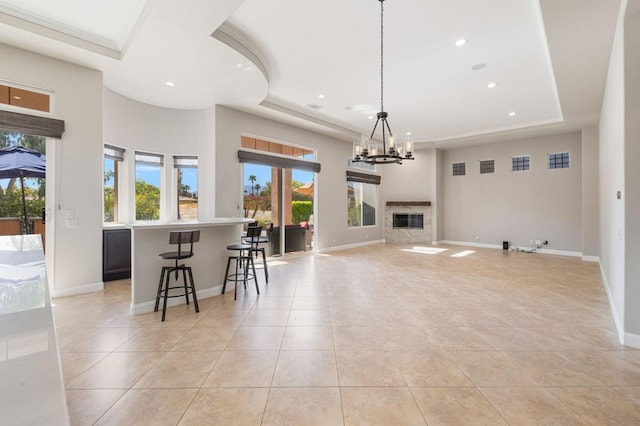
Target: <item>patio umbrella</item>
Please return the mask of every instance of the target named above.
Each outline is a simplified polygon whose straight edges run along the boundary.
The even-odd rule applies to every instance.
[[[28,219],[27,215],[24,185],[24,177],[45,178],[46,172],[46,157],[36,151],[17,145],[0,150],[0,179],[11,178],[20,178],[21,189],[22,193],[23,214],[24,220],[23,233],[28,233]]]

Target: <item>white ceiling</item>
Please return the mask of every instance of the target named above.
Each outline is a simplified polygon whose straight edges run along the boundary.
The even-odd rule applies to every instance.
[[[380,2],[375,0],[327,0],[318,3],[295,0],[191,0],[180,2],[169,0],[49,0],[0,0],[0,41],[103,71],[105,86],[125,96],[161,107],[196,109],[223,104],[348,139],[359,132],[370,132],[374,122],[366,117],[380,109]],[[416,141],[450,147],[470,139],[489,140],[561,126],[569,129],[596,122],[599,112],[620,0],[390,0],[385,2],[385,105],[394,134],[411,133]],[[465,47],[455,47],[453,43],[460,37],[470,40]],[[487,64],[483,70],[473,71],[472,65]],[[486,88],[489,81],[499,84],[493,89]],[[174,81],[176,87],[166,87],[165,81]],[[308,103],[322,107],[318,111],[308,107]]]

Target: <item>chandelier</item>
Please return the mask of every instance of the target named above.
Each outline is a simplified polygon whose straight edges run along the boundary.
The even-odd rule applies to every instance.
[[[381,54],[380,78],[381,96],[380,101],[381,105],[380,112],[377,113],[377,119],[370,136],[363,134],[359,141],[354,142],[352,162],[363,162],[371,164],[402,164],[402,160],[412,160],[413,143],[410,137],[402,144],[397,141],[390,128],[388,120],[388,113],[384,111],[384,45],[383,41],[384,31],[384,0],[379,0],[381,8],[381,40],[380,44]],[[376,130],[381,121],[382,141],[381,147],[373,138]]]

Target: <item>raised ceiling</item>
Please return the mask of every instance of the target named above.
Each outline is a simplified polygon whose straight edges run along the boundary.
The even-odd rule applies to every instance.
[[[371,117],[380,109],[379,2],[375,0],[304,2],[297,0],[192,0],[183,3],[170,0],[50,0],[0,0],[0,38],[3,42],[103,71],[105,85],[120,94],[146,103],[168,108],[197,109],[223,104],[347,139],[372,127]],[[417,142],[444,144],[460,140],[560,126],[571,128],[594,123],[598,116],[619,5],[619,0],[446,0],[386,0],[385,4],[385,105],[394,133],[402,135],[409,131]],[[453,46],[459,37],[469,40],[465,47]],[[471,69],[478,64],[486,65],[480,70]],[[165,86],[166,80],[175,83],[175,87]]]

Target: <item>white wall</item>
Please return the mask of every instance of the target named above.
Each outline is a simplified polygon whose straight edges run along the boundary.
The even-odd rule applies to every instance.
[[[346,181],[347,159],[352,153],[352,144],[323,135],[224,107],[216,106],[216,168],[215,172],[216,182],[215,196],[216,214],[220,216],[240,216],[242,204],[242,164],[238,162],[237,151],[241,148],[240,141],[241,134],[246,133],[291,144],[309,147],[317,150],[317,162],[321,163],[321,171],[317,176],[315,187],[317,191],[318,215],[315,219],[317,246],[320,250],[332,247],[363,243],[382,239],[383,232],[384,212],[379,201],[375,227],[347,228],[347,190]]]
[[[504,143],[451,149],[443,152],[441,180],[443,209],[440,224],[443,230],[440,240],[471,242],[485,243],[499,245],[506,240],[517,246],[529,246],[531,240],[549,240],[548,249],[580,253],[582,249],[581,186],[582,161],[580,132],[540,138],[514,141]],[[547,153],[570,152],[571,167],[566,169],[547,170]],[[511,157],[520,155],[531,155],[531,170],[524,172],[511,172]],[[495,159],[495,173],[479,175],[479,160]],[[452,176],[451,163],[466,162],[466,176]]]
[[[624,235],[625,229],[624,206],[625,189],[624,172],[625,163],[624,150],[624,98],[624,40],[623,26],[619,24],[615,37],[609,67],[599,126],[599,183],[600,245],[599,256],[604,280],[612,305],[613,315],[620,335],[624,329],[625,293],[624,268]],[[623,199],[616,199],[617,191],[621,191]]]
[[[582,252],[583,256],[593,260],[598,257],[599,247],[599,197],[598,184],[599,172],[598,157],[598,127],[590,127],[582,129],[582,240]]]
[[[624,45],[625,57],[624,71],[625,85],[625,179],[625,266],[625,342],[640,348],[640,261],[640,195],[640,169],[637,165],[640,161],[640,12],[640,0],[629,1],[626,18],[624,22],[625,41]]]
[[[138,102],[122,96],[108,89],[104,89],[104,142],[126,148],[128,192],[121,195],[129,201],[123,205],[128,206],[126,214],[120,221],[124,223],[132,222],[134,218],[133,191],[135,181],[133,153],[137,150],[165,154],[165,185],[162,199],[164,220],[176,220],[175,199],[166,195],[174,192],[177,185],[174,178],[173,155],[198,155],[198,212],[200,220],[214,217],[214,169],[215,171],[213,108],[205,110],[182,110],[162,108]]]
[[[48,161],[48,168],[55,167],[51,172],[55,174],[56,196],[55,212],[51,214],[53,221],[46,225],[53,228],[53,270],[48,271],[53,286],[52,295],[57,296],[102,288],[102,282],[102,170],[100,166],[102,159],[102,73],[55,59],[0,44],[0,79],[6,80],[54,92],[54,110],[51,116],[65,121],[65,133],[60,141],[55,141],[56,152],[50,153],[55,160],[55,166]],[[78,228],[66,228],[66,213],[70,209],[78,219]]]

